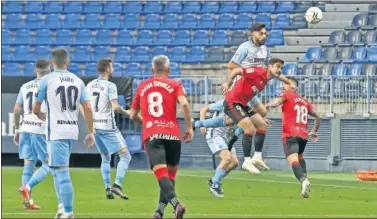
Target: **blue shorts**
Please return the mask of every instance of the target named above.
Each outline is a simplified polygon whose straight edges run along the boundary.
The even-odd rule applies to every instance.
[[[72,150],[73,145],[75,144],[76,140],[50,140],[52,141],[47,141],[48,165],[52,167],[60,167],[69,166],[70,155]]]
[[[96,129],[95,133],[95,144],[99,152],[102,153],[113,154],[118,152],[124,148],[127,147],[124,139],[122,135],[119,130],[102,130]]]
[[[45,135],[37,134],[32,134],[31,137],[32,148],[33,152],[38,160],[43,161],[47,161],[47,150],[46,141],[46,137]]]
[[[34,134],[28,133],[20,133],[19,146],[18,148],[19,152],[19,158],[21,159],[32,160],[36,160],[36,155],[33,151],[32,147],[31,136]]]

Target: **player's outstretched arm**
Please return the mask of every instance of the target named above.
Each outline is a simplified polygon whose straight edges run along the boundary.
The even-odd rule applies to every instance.
[[[286,84],[290,85],[292,87],[290,88],[297,89],[297,87],[295,83],[295,81],[287,79],[285,76],[281,75],[280,75],[278,79]]]
[[[182,112],[186,125],[186,129],[184,139],[185,142],[191,142],[191,141],[193,137],[193,132],[192,117],[191,112],[190,105],[186,97],[182,95],[181,95],[177,97],[179,104],[180,102]]]
[[[310,133],[309,132],[309,136],[315,143],[318,139],[318,135],[317,133],[319,129],[320,125],[321,117],[313,110],[309,110],[308,114],[313,117],[315,118],[314,123],[314,125]]]
[[[241,68],[237,68],[229,72],[226,82],[222,84],[220,89],[223,94],[224,94],[228,91],[231,84],[236,76],[244,74],[243,73],[243,69]]]
[[[266,107],[267,109],[271,108],[274,108],[279,107],[282,103],[283,105],[283,99],[282,97],[278,97],[272,100],[268,103],[267,102]]]

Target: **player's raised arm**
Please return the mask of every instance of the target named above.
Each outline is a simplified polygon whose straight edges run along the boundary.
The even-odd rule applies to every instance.
[[[282,104],[283,104],[284,101],[282,97],[279,97],[275,98],[268,103],[266,105],[267,110],[269,108],[274,108],[278,107]]]
[[[17,98],[13,113],[14,113],[14,129],[15,133],[14,140],[15,145],[19,146],[19,129],[21,113],[22,105],[23,103],[22,92],[20,89],[20,91]],[[22,87],[21,88],[22,90]]]
[[[222,94],[224,94],[228,91],[231,84],[236,76],[244,74],[243,73],[243,69],[241,68],[237,68],[229,72],[226,82],[222,84],[220,89],[221,89]]]
[[[290,88],[296,89],[297,87],[294,81],[290,80],[286,77],[282,75],[280,75],[278,79],[286,84],[290,85],[292,87]]]

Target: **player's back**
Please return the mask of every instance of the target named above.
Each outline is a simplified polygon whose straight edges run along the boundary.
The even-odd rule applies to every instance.
[[[55,71],[41,78],[40,89],[44,90],[48,113],[47,122],[47,139],[50,140],[70,139],[77,140],[78,138],[78,118],[80,106],[80,100],[82,97],[82,92],[85,91],[85,86],[82,80],[74,74],[67,71]]]
[[[308,138],[308,112],[313,110],[312,106],[308,100],[297,93],[292,91],[286,91],[280,96],[283,98],[282,113],[283,139],[285,137],[297,137]]]
[[[88,94],[92,97],[91,102],[91,106],[92,108],[95,127],[96,129],[107,130],[115,129],[116,127],[114,114],[114,110],[112,108],[111,99],[117,99],[117,92],[115,84],[107,80],[102,78],[98,78],[88,83],[87,88]]]

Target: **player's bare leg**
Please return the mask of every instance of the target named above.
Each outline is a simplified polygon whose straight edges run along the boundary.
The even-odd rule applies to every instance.
[[[112,193],[116,195],[125,200],[129,200],[128,196],[123,193],[123,190],[121,186],[124,176],[128,168],[131,158],[131,156],[128,151],[127,147],[124,147],[123,149],[118,152],[118,157],[119,155],[120,160],[117,167],[117,174],[115,182],[112,187],[111,190]]]
[[[227,174],[227,170],[228,170],[231,163],[232,156],[229,150],[221,150],[219,154],[221,159],[221,161],[217,167],[216,169],[215,176],[208,180],[209,188],[210,192],[217,197],[221,198],[224,197],[222,189],[221,181]]]
[[[252,163],[256,166],[260,167],[260,169],[264,170],[268,170],[270,169],[264,162],[262,158],[262,151],[264,144],[267,127],[268,126],[266,122],[263,118],[259,113],[257,113],[250,117],[250,118],[256,129],[254,140],[255,146],[255,153],[251,160]]]
[[[294,153],[287,156],[287,159],[291,166],[295,176],[300,181],[302,185],[301,196],[304,198],[309,198],[309,195],[311,187],[310,181],[308,180],[304,171],[299,162],[298,153]]]

